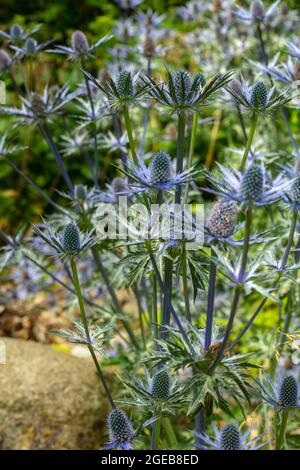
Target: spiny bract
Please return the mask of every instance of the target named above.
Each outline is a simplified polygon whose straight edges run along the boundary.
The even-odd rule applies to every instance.
[[[70,223],[65,226],[65,227],[63,231],[62,238],[62,244],[63,248],[66,253],[74,254],[79,252],[80,250],[80,236],[79,231],[75,223]]]
[[[238,210],[237,204],[233,201],[222,201],[222,200],[215,203],[211,212],[208,218],[206,225],[209,231],[213,236],[218,237],[229,237],[233,233],[236,221]]]
[[[131,74],[129,71],[122,71],[117,75],[116,82],[116,86],[119,96],[122,98],[132,97],[134,95],[133,82]]]
[[[134,432],[130,421],[124,412],[121,410],[115,408],[111,410],[108,419],[108,426],[110,434],[111,440],[119,442],[130,441],[134,437]]]
[[[224,426],[221,432],[221,449],[224,450],[239,450],[240,448],[240,435],[238,430],[236,426],[232,424],[227,424],[229,425]]]
[[[89,51],[89,44],[86,36],[83,32],[78,30],[78,31],[73,32],[71,39],[71,42],[72,48],[81,54],[87,54]]]
[[[292,376],[288,376],[283,379],[280,387],[279,398],[280,401],[283,407],[293,407],[297,405],[298,395],[298,387],[296,379]]]
[[[161,399],[166,399],[169,397],[170,389],[170,376],[168,371],[164,368],[155,373],[152,379],[151,390],[151,394],[154,398]]]
[[[170,180],[171,176],[171,159],[168,153],[164,152],[157,152],[153,157],[150,168],[151,172],[151,183],[162,183]]]
[[[242,178],[241,184],[240,191],[241,196],[246,200],[252,200],[256,201],[262,198],[264,191],[264,171],[261,165],[256,164],[252,164],[245,172]]]
[[[262,81],[258,82],[253,86],[250,99],[250,103],[252,107],[258,110],[262,110],[266,108],[268,100],[268,93],[269,91],[267,87]]]

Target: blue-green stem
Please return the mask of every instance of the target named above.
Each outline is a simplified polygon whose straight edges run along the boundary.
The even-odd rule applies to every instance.
[[[152,415],[156,418],[154,422],[153,421],[152,432],[151,450],[156,450],[159,448],[160,436],[161,424],[162,418],[162,414],[160,409],[156,409]]]
[[[276,450],[281,450],[284,444],[285,436],[286,432],[286,428],[288,420],[289,414],[289,409],[284,409],[280,411],[282,412],[281,420],[278,432],[276,436]],[[280,414],[280,412],[277,413]]]
[[[298,212],[294,211],[291,225],[287,245],[285,249],[284,254],[280,263],[279,270],[277,274],[276,278],[272,286],[272,290],[276,287],[281,278],[289,256],[293,241],[295,231],[298,217]],[[248,321],[245,326],[238,335],[236,339],[232,342],[228,349],[231,350],[240,340],[248,330],[251,326],[255,320],[257,316],[261,311],[266,303],[269,297],[264,297],[257,308],[254,313]]]
[[[254,137],[258,121],[259,113],[255,112],[253,113],[251,127],[249,133],[248,138],[239,169],[242,172],[245,168],[253,139]]]
[[[80,312],[81,317],[85,332],[86,335],[87,345],[93,360],[99,377],[107,396],[112,407],[115,408],[114,402],[108,386],[99,363],[95,354],[89,331],[88,323],[85,312],[84,301],[81,290],[75,258],[71,256],[70,260],[75,290],[76,290]]]
[[[135,164],[137,164],[138,161],[137,158],[135,147],[133,136],[131,123],[129,115],[128,106],[125,105],[123,108],[124,119],[125,121],[125,125],[127,133],[129,144],[131,152],[132,159]]]
[[[198,113],[194,111],[193,117],[191,135],[190,145],[189,152],[188,160],[187,169],[190,169],[192,166],[196,139],[197,126],[198,122]],[[189,182],[187,182],[186,185],[185,192],[184,201],[187,202],[189,190]]]
[[[211,259],[210,264],[209,282],[208,291],[208,295],[206,313],[205,339],[204,345],[204,349],[207,351],[211,345],[212,335],[213,320],[214,306],[215,291],[216,277],[216,272],[217,270],[215,262]]]
[[[243,249],[241,263],[237,277],[237,283],[235,288],[233,300],[228,323],[225,332],[224,337],[216,358],[211,367],[211,370],[214,370],[222,359],[233,325],[238,306],[244,280],[244,275],[248,256],[249,246],[252,224],[252,207],[250,204],[247,209],[246,216],[245,236],[244,237]]]
[[[182,272],[183,288],[184,292],[185,310],[186,316],[188,321],[191,322],[191,315],[189,297],[188,283],[187,270],[187,262],[186,249],[185,244],[183,244],[182,255],[182,259],[181,264],[182,262]]]

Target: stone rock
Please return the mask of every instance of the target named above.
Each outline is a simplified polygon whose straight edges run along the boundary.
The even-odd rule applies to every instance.
[[[6,364],[0,364],[0,449],[26,450],[31,449],[69,450],[82,449],[97,449],[105,442],[106,422],[109,405],[105,397],[91,360],[83,358],[78,358],[57,350],[50,346],[24,340],[7,338],[1,338],[6,348]]]

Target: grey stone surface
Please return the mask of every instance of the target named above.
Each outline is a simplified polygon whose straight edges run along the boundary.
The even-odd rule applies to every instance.
[[[103,444],[106,425],[106,417],[109,410],[107,399],[105,398],[91,360],[84,358],[76,358],[64,352],[55,350],[50,346],[17,339],[1,338],[6,344],[6,364],[0,364],[0,449],[97,449]]]

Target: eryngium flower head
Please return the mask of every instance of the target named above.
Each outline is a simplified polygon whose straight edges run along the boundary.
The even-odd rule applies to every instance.
[[[292,376],[288,376],[283,379],[280,387],[279,396],[279,401],[282,405],[284,407],[295,407],[297,406],[298,396],[298,385],[296,379]]]
[[[275,95],[275,87],[268,89],[263,82],[259,82],[251,86],[247,81],[242,78],[240,82],[236,80],[233,84],[226,87],[226,92],[230,97],[235,106],[240,105],[242,111],[247,111],[252,113],[259,113],[267,115],[276,110],[291,100],[293,98],[287,93],[286,89]]]
[[[11,58],[5,50],[0,50],[0,73],[2,73],[9,69],[12,64],[12,60]]]
[[[269,90],[266,85],[262,82],[258,82],[253,86],[250,99],[250,103],[253,108],[258,110],[262,110],[266,108],[268,98],[268,94]]]
[[[169,396],[170,392],[170,377],[169,373],[166,368],[163,368],[155,373],[152,379],[151,389],[151,393],[154,398],[163,400],[167,400]]]
[[[108,425],[110,437],[111,444],[115,443],[114,447],[130,448],[130,443],[134,437],[134,431],[132,425],[130,421],[126,415],[122,410],[114,408],[111,411],[108,417]]]
[[[127,70],[122,70],[116,75],[115,79],[111,78],[104,84],[99,81],[86,71],[82,71],[88,79],[93,82],[95,86],[101,90],[107,97],[110,107],[114,109],[123,108],[139,102],[144,97],[149,85],[141,85],[139,82],[139,72],[133,73]]]
[[[260,398],[270,405],[277,409],[294,408],[299,408],[300,405],[299,400],[299,387],[297,381],[294,376],[287,376],[281,380],[277,378],[277,383],[280,383],[277,386],[272,382],[268,376],[264,376],[264,381],[262,382],[254,378],[254,380],[259,387],[257,394]]]
[[[78,52],[79,54],[84,56],[89,54],[89,44],[86,36],[82,31],[78,30],[74,32],[73,31],[71,38],[71,44],[72,48]]]
[[[226,201],[220,200],[215,203],[207,221],[206,226],[210,233],[212,235],[217,238],[228,238],[233,234],[236,223],[238,208],[236,201]]]
[[[74,195],[75,199],[83,201],[86,198],[87,194],[87,189],[85,185],[79,184],[74,186]]]
[[[162,82],[158,84],[146,75],[141,76],[144,83],[148,85],[149,89],[148,95],[157,101],[161,104],[169,107],[178,113],[185,112],[190,112],[195,110],[209,98],[213,94],[229,83],[232,77],[232,73],[231,72],[224,74],[217,74],[208,80],[205,79],[203,73],[199,73],[193,76],[185,69],[173,72],[168,71],[168,77],[166,83]]]
[[[240,448],[240,435],[239,431],[236,426],[232,424],[227,424],[229,425],[224,426],[222,430],[221,431],[221,446],[222,450],[239,450]]]
[[[263,197],[264,191],[264,184],[265,182],[264,171],[261,165],[256,164],[252,164],[245,172],[242,178],[241,184],[240,191],[242,198],[248,201],[253,201],[251,200],[257,201]]]
[[[10,42],[15,43],[20,43],[21,41],[25,41],[28,37],[39,30],[41,26],[40,24],[35,26],[29,30],[28,31],[24,31],[24,30],[21,26],[17,24],[13,24],[10,28],[9,34],[3,31],[0,31],[0,36],[4,37],[6,39]]]
[[[44,115],[46,107],[45,103],[42,96],[36,93],[32,93],[32,94],[30,97],[30,103],[31,109],[35,116],[36,116],[40,117]]]
[[[30,37],[25,41],[25,47],[27,55],[34,55],[37,51],[37,41],[34,39]]]
[[[263,5],[261,1],[259,0],[254,0],[251,5],[251,6],[250,10],[253,17],[254,18],[257,20],[261,20],[264,18],[265,10]]]
[[[171,160],[170,155],[165,152],[159,152],[154,155],[150,165],[151,173],[151,181],[154,183],[161,183],[169,181],[171,177]]]
[[[134,95],[134,91],[132,75],[129,71],[124,70],[119,73],[116,78],[116,88],[121,99],[129,99]]]
[[[295,179],[291,186],[290,193],[290,197],[293,202],[299,205],[300,203],[300,177],[299,177]]]
[[[69,223],[60,231],[55,233],[50,227],[49,224],[45,223],[41,227],[35,226],[33,227],[36,234],[62,259],[79,255],[83,251],[92,247],[98,242],[98,237],[94,235],[94,230],[84,234],[80,231],[75,221]]]
[[[13,40],[17,40],[22,38],[23,32],[23,30],[21,26],[17,24],[13,24],[15,25],[12,25],[10,31],[10,35]]]
[[[231,424],[225,425],[220,431],[213,423],[213,427],[215,435],[214,438],[211,438],[205,434],[198,434],[199,440],[202,443],[198,446],[203,450],[224,450],[228,451],[233,450],[257,450],[264,446],[265,446],[265,442],[258,444],[257,445],[257,441],[262,437],[262,434],[258,435],[254,438],[250,438],[252,428],[250,428],[244,432],[240,433],[238,428],[235,424]]]
[[[126,192],[128,189],[127,181],[124,179],[119,177],[115,177],[112,182],[111,186],[115,197],[118,197],[119,195],[126,194]]]
[[[80,251],[80,239],[79,230],[76,224],[72,223],[70,223],[64,228],[62,236],[62,243],[65,253],[70,254],[74,254]]]

